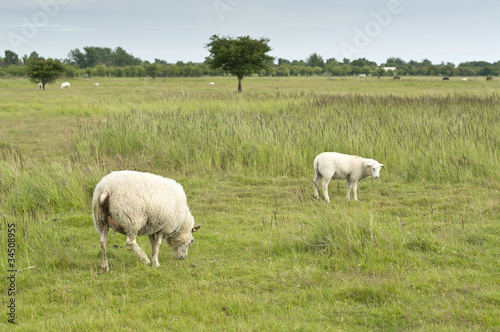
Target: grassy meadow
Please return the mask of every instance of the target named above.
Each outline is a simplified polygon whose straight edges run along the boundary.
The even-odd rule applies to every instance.
[[[243,93],[238,94],[236,77],[129,79],[70,79],[71,89],[60,90],[61,80],[41,91],[26,79],[0,79],[0,265],[5,276],[0,284],[3,311],[0,327],[26,331],[133,331],[140,330],[205,331],[348,331],[352,330],[431,331],[499,331],[500,322],[500,79],[486,82],[484,78],[443,82],[438,78],[366,79],[315,77],[273,78],[250,77],[243,80]],[[144,266],[126,246],[123,234],[108,233],[108,258],[111,271],[101,275],[101,248],[91,215],[91,198],[96,183],[109,172],[124,169],[151,172],[175,179],[184,186],[195,222],[203,224],[185,261],[176,261],[170,246],[165,241],[160,248],[159,268]],[[313,199],[313,158],[323,151],[336,151],[375,159],[385,164],[379,180],[367,179],[358,185],[359,202],[345,201],[346,181],[330,182],[330,204]],[[15,233],[15,326],[8,322],[10,296],[8,242],[13,228]],[[151,257],[151,247],[148,237],[138,237],[138,244]]]

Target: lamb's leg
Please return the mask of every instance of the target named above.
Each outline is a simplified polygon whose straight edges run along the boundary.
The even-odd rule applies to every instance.
[[[323,195],[325,199],[326,202],[330,202],[330,201],[328,193],[328,185],[331,179],[329,178],[324,177],[323,180],[322,185]]]
[[[160,266],[159,262],[158,261],[158,256],[159,248],[161,244],[163,233],[160,232],[155,235],[149,235],[152,247],[152,266],[156,267]]]
[[[353,196],[355,201],[358,201],[357,192],[357,184],[359,183],[355,182],[352,184],[353,192]]]
[[[133,249],[134,252],[139,256],[140,260],[145,262],[146,264],[150,265],[151,263],[147,256],[138,245],[136,242],[136,235],[129,235],[126,240],[126,244]]]
[[[322,177],[320,173],[316,171],[316,175],[314,179],[311,181],[313,181],[314,189],[314,198],[319,199],[318,185]]]
[[[102,252],[102,264],[101,264],[103,272],[109,271],[109,267],[107,259],[106,251],[107,241],[107,236],[109,228],[108,224],[105,224],[102,230],[100,239]]]
[[[350,198],[350,193],[352,186],[352,182],[351,184],[350,180],[347,180],[347,192],[346,199],[349,200]]]

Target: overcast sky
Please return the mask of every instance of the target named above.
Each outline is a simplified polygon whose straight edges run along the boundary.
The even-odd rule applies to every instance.
[[[180,61],[202,62],[208,54],[205,45],[213,34],[236,37],[246,35],[256,38],[265,37],[270,39],[271,55],[279,58],[302,60],[315,52],[324,58],[349,59],[366,58],[379,64],[384,63],[388,57],[401,57],[404,61],[430,59],[433,63],[450,62],[456,63],[478,60],[493,62],[500,60],[500,0],[352,0],[348,1],[322,0],[196,0],[174,1],[148,0],[0,0],[0,57],[9,49],[21,56],[35,51],[42,56],[62,59],[67,57],[70,50],[90,46],[115,48],[120,46],[129,53],[144,60],[153,61],[157,58],[173,63]]]

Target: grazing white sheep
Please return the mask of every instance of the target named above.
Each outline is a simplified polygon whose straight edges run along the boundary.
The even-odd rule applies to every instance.
[[[99,87],[99,85],[100,84],[96,83],[95,82],[94,87]]]
[[[190,212],[182,185],[173,180],[152,174],[132,171],[118,171],[109,174],[102,178],[95,188],[92,205],[94,224],[100,236],[102,255],[102,271],[108,271],[109,267],[106,254],[107,235],[109,228],[127,236],[126,244],[132,248],[142,261],[151,264],[147,256],[136,243],[136,235],[148,235],[152,246],[152,265],[158,267],[158,251],[163,237],[172,246],[177,259],[183,259],[187,257],[189,247],[194,241],[192,234],[200,229],[201,225],[194,227],[194,219]]]
[[[322,189],[324,198],[328,202],[330,201],[328,193],[328,185],[331,179],[347,179],[347,193],[346,198],[349,199],[351,188],[353,188],[354,200],[358,201],[357,194],[357,183],[362,180],[370,176],[378,180],[380,170],[383,165],[372,159],[367,159],[357,156],[348,155],[334,152],[325,152],[320,154],[315,158],[314,163],[315,178],[313,179],[314,187],[314,197],[319,200],[318,185],[323,177]]]
[[[216,84],[214,82],[210,82],[209,85],[209,86],[213,86]]]
[[[461,81],[465,81],[465,82],[469,80],[466,78],[462,78]]]
[[[61,88],[63,89],[68,88],[70,88],[70,84],[69,82],[65,82],[61,84]]]
[[[358,76],[360,77],[358,78],[365,78],[366,80],[367,76],[363,74],[362,74]]]
[[[42,82],[39,82],[38,85],[39,90],[42,90],[43,89],[43,85]]]

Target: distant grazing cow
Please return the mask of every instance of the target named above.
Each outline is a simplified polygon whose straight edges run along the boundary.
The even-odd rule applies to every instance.
[[[493,80],[493,77],[486,77],[486,80],[489,81]]]
[[[443,79],[441,80],[445,81],[449,81],[449,77],[443,77]]]
[[[400,80],[400,76],[394,76],[393,79],[395,79]]]
[[[70,88],[70,84],[69,82],[65,82],[61,84],[61,88],[63,89],[68,88]]]

